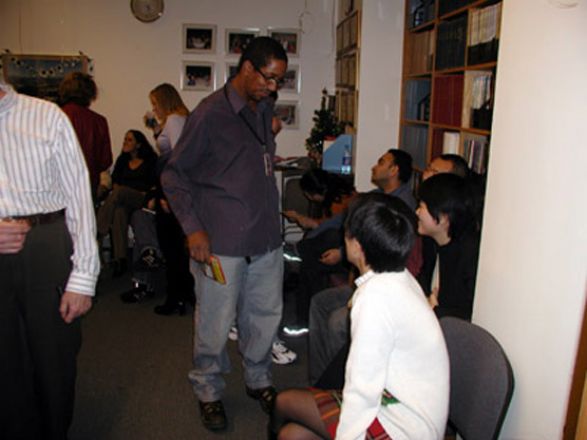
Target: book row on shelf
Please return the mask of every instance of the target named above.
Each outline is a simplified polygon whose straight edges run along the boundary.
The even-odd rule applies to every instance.
[[[354,51],[336,59],[336,69],[335,73],[336,85],[339,87],[355,88],[357,79],[358,53]]]
[[[337,53],[340,54],[358,47],[360,35],[359,26],[359,15],[358,11],[356,11],[342,20],[337,26],[336,44],[337,48]]]
[[[463,106],[461,125],[466,128],[476,128],[485,130],[489,130],[491,126],[493,101],[493,71],[478,70],[480,71],[466,71],[464,77]]]
[[[497,46],[500,36],[501,11],[502,3],[498,3],[479,9],[472,9],[470,16],[470,23],[468,35],[468,64],[471,65],[484,63],[484,62],[496,60],[498,47]]]
[[[429,29],[408,33],[407,50],[410,56],[406,58],[406,74],[411,75],[430,73],[432,69],[431,61],[435,52],[435,70],[439,71],[448,69],[461,68],[465,66],[465,53],[467,52],[467,66],[492,62],[496,60],[500,35],[501,9],[501,2],[484,7],[471,10],[470,15],[462,14],[440,22],[437,27],[436,31]]]
[[[430,89],[431,83],[429,79],[416,79],[406,82],[404,90],[404,119],[415,121],[429,121],[430,117]]]
[[[360,23],[360,10],[361,2],[356,0],[342,0],[339,5],[344,14],[336,28],[336,43],[337,53],[335,69],[336,99],[336,106],[335,113],[338,121],[345,124],[346,132],[352,132],[356,129],[357,123],[358,84],[359,78],[360,40],[361,36]]]
[[[432,157],[437,157],[443,154],[458,154],[465,158],[471,170],[479,174],[484,174],[486,171],[489,152],[489,136],[470,133],[461,133],[454,131],[439,129],[434,130],[432,149]],[[425,170],[427,163],[426,152],[427,128],[419,126],[407,125],[403,127],[403,137],[412,148],[405,149],[411,154],[415,168],[421,170]]]
[[[407,75],[415,75],[429,73],[432,69],[432,64],[434,48],[434,35],[432,31],[425,31],[427,32],[422,32],[410,34],[408,38],[406,51],[411,54],[410,58],[407,58],[405,67]]]
[[[468,71],[463,74],[442,75],[434,78],[435,95],[434,97],[432,123],[453,126],[457,127],[474,128],[489,130],[491,122],[493,72],[488,70],[481,70],[477,71]],[[421,121],[426,122],[430,120],[431,81],[425,78],[409,80],[405,83],[403,92],[404,102],[404,119],[410,121]]]
[[[465,64],[465,55],[467,32],[467,15],[462,15],[438,24],[437,32],[435,66],[436,70],[441,70],[458,67],[463,67]]]
[[[485,135],[480,135],[472,133],[461,133],[449,130],[435,129],[432,148],[432,157],[436,157],[442,154],[454,154],[461,155],[467,162],[471,170],[479,174],[485,174],[487,164],[489,147],[489,137]]]
[[[414,28],[423,25],[431,21],[435,18],[435,0],[410,0],[408,5],[409,9],[408,16],[408,28]],[[439,7],[438,16],[441,17],[452,12],[465,7],[475,2],[477,0],[439,0]]]

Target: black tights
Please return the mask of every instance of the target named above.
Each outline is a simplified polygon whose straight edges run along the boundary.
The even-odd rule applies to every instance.
[[[277,397],[275,410],[272,423],[274,432],[278,432],[278,440],[330,440],[330,436],[322,420],[314,398],[310,391],[303,389],[292,389],[280,393]]]

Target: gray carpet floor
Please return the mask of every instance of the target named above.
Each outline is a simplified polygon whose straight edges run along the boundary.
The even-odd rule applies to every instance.
[[[191,365],[192,343],[192,321],[191,310],[184,316],[159,316],[153,313],[153,307],[163,302],[163,289],[151,300],[138,304],[125,304],[120,301],[119,294],[130,287],[129,275],[113,280],[107,271],[100,280],[96,302],[93,309],[83,322],[83,343],[78,362],[78,376],[74,419],[70,432],[70,440],[110,440],[159,439],[163,440],[204,439],[266,439],[267,417],[256,402],[245,395],[241,364],[236,342],[228,341],[227,345],[232,363],[232,372],[226,376],[227,386],[224,401],[229,423],[228,429],[220,434],[207,431],[200,422],[197,401],[186,377]],[[287,339],[288,345],[298,353],[298,360],[293,364],[285,366],[273,365],[274,385],[279,389],[307,385],[306,338]]]

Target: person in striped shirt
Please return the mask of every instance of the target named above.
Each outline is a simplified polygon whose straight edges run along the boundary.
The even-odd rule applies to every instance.
[[[0,367],[0,438],[28,438],[65,439],[72,418],[76,372],[76,359],[81,341],[80,317],[91,308],[99,267],[95,221],[88,170],[74,130],[68,118],[55,104],[16,93],[11,87],[0,82],[0,323],[0,351],[2,358]]]

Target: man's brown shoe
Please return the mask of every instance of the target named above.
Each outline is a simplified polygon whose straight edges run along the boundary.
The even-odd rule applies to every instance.
[[[253,389],[246,386],[246,394],[253,399],[258,400],[260,404],[263,411],[268,414],[271,414],[273,410],[277,393],[274,387],[270,386],[268,387]]]
[[[215,431],[223,430],[227,427],[227,422],[223,404],[220,400],[216,401],[210,402],[205,402],[199,401],[201,419],[204,425],[208,430]]]

